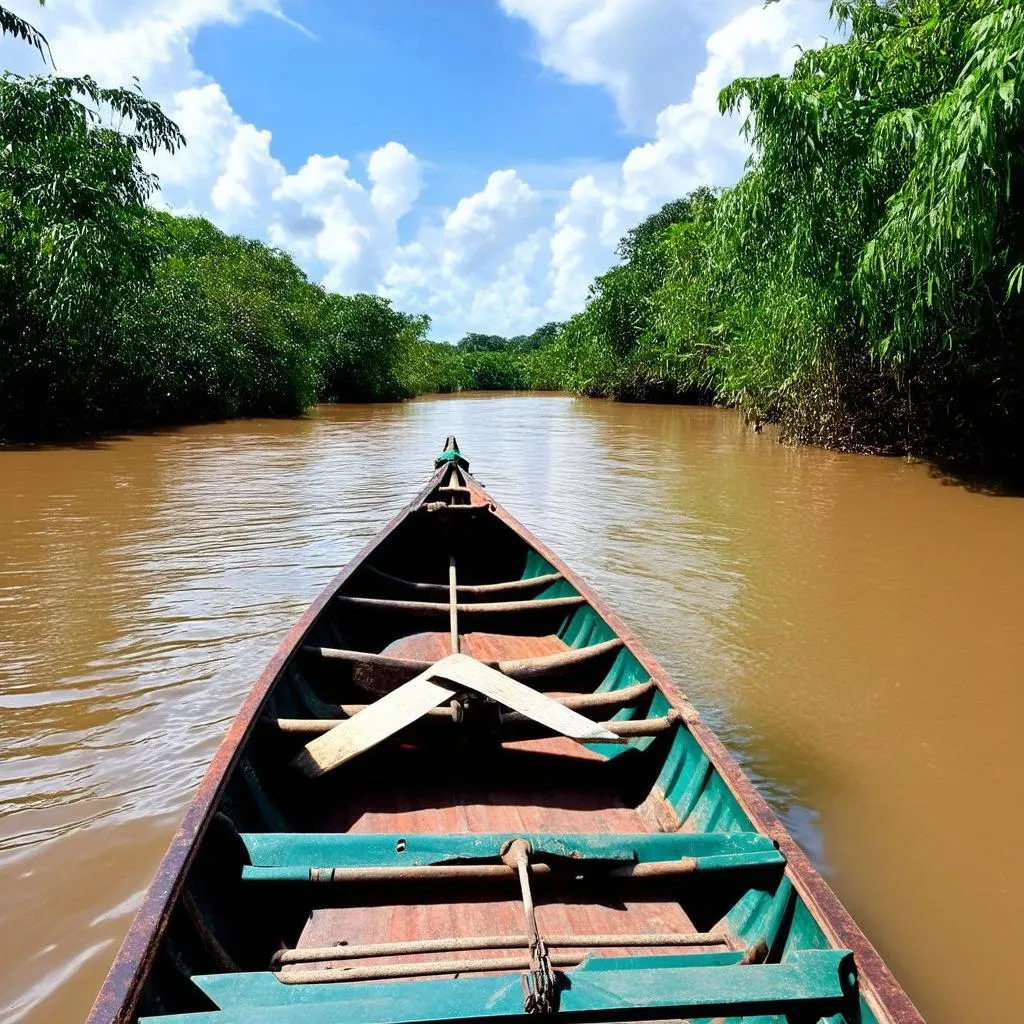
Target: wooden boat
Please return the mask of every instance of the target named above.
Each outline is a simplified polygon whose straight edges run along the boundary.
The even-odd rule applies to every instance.
[[[488,496],[450,438],[427,486],[329,585],[290,633],[248,696],[202,781],[93,1007],[89,1021],[167,1024],[370,1024],[509,1019],[536,1012],[585,1020],[670,1020],[869,1024],[922,1020],[881,959],[696,711],[622,622],[565,564]]]

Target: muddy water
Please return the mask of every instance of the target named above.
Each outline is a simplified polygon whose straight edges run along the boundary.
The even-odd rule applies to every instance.
[[[487,487],[604,593],[676,675],[823,870],[933,1024],[1020,1018],[1015,990],[1023,903],[1020,874],[1024,690],[1024,500],[983,496],[932,478],[926,468],[892,460],[789,449],[745,430],[733,414],[716,410],[618,405],[547,396],[432,399],[399,406],[328,407],[301,421],[250,421],[108,440],[79,447],[0,453],[0,1020],[67,1022],[83,1018],[187,800],[244,693],[285,631],[326,580],[420,486],[447,432],[455,432]]]

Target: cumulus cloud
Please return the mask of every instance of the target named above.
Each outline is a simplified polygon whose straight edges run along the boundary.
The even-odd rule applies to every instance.
[[[438,223],[428,223],[411,243],[397,248],[383,279],[382,290],[405,307],[427,310],[444,327],[453,323],[493,325],[490,329],[514,333],[531,329],[541,312],[535,296],[538,261],[543,247],[545,210],[539,193],[522,180],[514,169],[491,172],[482,189],[461,199]]]
[[[667,104],[678,101],[686,86],[684,69],[698,58],[710,25],[722,24],[744,5],[744,0],[722,0],[712,5],[703,0],[500,0],[507,14],[525,20],[535,32],[538,59],[547,67],[574,83],[604,87],[610,94],[627,129],[647,134],[654,128],[656,116]]]
[[[372,154],[368,163],[368,176],[373,185],[371,196],[372,204],[382,217],[395,221],[409,212],[419,195],[421,184],[421,169],[419,161],[402,144],[393,141],[387,143]]]
[[[783,0],[775,5],[747,7],[706,39],[704,65],[694,78],[688,99],[667,106],[657,114],[654,139],[630,150],[615,178],[601,182],[593,176],[580,177],[572,186],[567,199],[554,216],[546,309],[552,317],[567,316],[580,307],[593,274],[610,263],[616,241],[630,227],[665,203],[702,185],[729,185],[739,177],[748,149],[739,137],[735,120],[719,116],[717,95],[726,84],[738,76],[788,71],[802,46],[814,45],[828,24],[819,6],[806,0]]]
[[[259,13],[292,25],[277,0],[159,0],[143,5],[127,0],[64,0],[41,9],[26,0],[8,0],[10,7],[39,24],[49,37],[62,74],[91,73],[104,84],[127,84],[135,76],[178,122],[190,144],[180,153],[153,159],[167,207],[205,214],[228,230],[254,234],[291,251],[314,277],[337,290],[378,290],[410,309],[432,313],[438,335],[452,337],[466,330],[519,332],[581,308],[589,281],[611,263],[616,240],[643,216],[700,184],[725,185],[737,179],[747,152],[734,123],[718,116],[717,92],[735,76],[788,70],[797,45],[814,45],[829,25],[817,0],[785,0],[765,7],[755,0],[536,0],[499,0],[505,13],[530,25],[539,63],[568,82],[606,90],[627,129],[642,136],[618,164],[580,174],[571,183],[545,188],[516,167],[481,172],[479,189],[438,212],[417,211],[424,189],[424,163],[398,140],[385,140],[367,157],[313,153],[291,174],[277,157],[271,132],[238,116],[220,85],[195,67],[191,50],[196,34],[205,24],[236,24]],[[17,71],[38,71],[38,59],[26,48],[10,48]],[[399,227],[411,213],[414,229]]]
[[[411,210],[421,191],[421,165],[417,158],[398,142],[385,142],[365,160],[365,184],[343,156],[314,154],[292,175],[274,155],[272,132],[242,119],[233,109],[221,86],[196,68],[190,50],[197,31],[210,24],[236,25],[256,13],[271,15],[294,29],[305,30],[285,15],[277,0],[162,0],[144,5],[122,0],[72,0],[40,9],[23,0],[10,5],[47,33],[62,74],[90,73],[103,84],[126,85],[138,78],[147,94],[159,100],[183,131],[189,145],[176,154],[161,153],[146,159],[162,183],[158,202],[178,212],[206,214],[225,229],[258,235],[295,253],[329,288],[373,290],[380,285],[389,255],[397,246],[397,222]],[[17,70],[36,71],[26,47],[18,59],[28,62]]]
[[[294,175],[282,175],[271,196],[274,206],[271,236],[272,242],[326,267],[325,286],[341,291],[374,291],[383,277],[384,260],[397,246],[397,221],[409,210],[419,194],[420,168],[418,160],[403,146],[392,141],[372,153],[366,165],[372,187],[368,189],[350,173],[350,162],[338,156],[312,155]]]
[[[501,0],[507,11],[530,22],[540,43],[540,59],[573,81],[603,85],[614,98],[626,119],[655,107],[669,94],[677,101],[657,107],[651,140],[632,148],[614,171],[579,175],[563,193],[545,200],[512,168],[493,173],[482,190],[461,200],[439,226],[422,231],[414,243],[399,249],[385,273],[382,289],[398,301],[429,310],[443,324],[455,323],[473,329],[512,332],[528,330],[543,320],[569,316],[583,305],[591,279],[613,262],[615,243],[630,227],[665,203],[703,184],[728,185],[738,178],[748,152],[735,120],[720,117],[717,98],[722,87],[739,75],[787,72],[801,47],[815,44],[828,22],[814,0],[784,0],[771,6],[746,6],[701,40],[702,51],[687,86],[659,84],[649,73],[650,54],[639,44],[686,24],[692,35],[694,20],[682,3],[661,4],[652,0]],[[678,70],[678,59],[666,63]]]

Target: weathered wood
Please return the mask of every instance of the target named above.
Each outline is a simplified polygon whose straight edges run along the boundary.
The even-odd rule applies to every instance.
[[[474,690],[564,735],[581,742],[591,742],[615,739],[615,734],[547,696],[465,655],[455,654],[437,663],[433,670],[433,677],[456,683],[460,686]]]
[[[650,693],[654,688],[654,684],[649,680],[628,687],[595,693],[566,693],[553,698],[565,706],[578,711],[585,711],[624,707],[634,703]],[[324,705],[318,712],[324,717],[350,717],[363,711],[369,704],[348,704]],[[449,710],[438,708],[427,713],[426,717],[448,719],[452,717]],[[509,711],[508,716],[515,714]]]
[[[550,698],[466,656],[456,653],[442,659],[425,672],[387,694],[352,718],[340,721],[327,732],[310,741],[291,763],[309,777],[316,777],[343,764],[398,732],[455,694],[457,687],[475,690],[561,734],[581,742],[616,741],[614,733]],[[456,689],[435,683],[432,679],[457,683]]]
[[[450,635],[451,653],[455,654],[459,653],[458,610],[456,566],[455,557],[451,556],[449,560],[449,599],[450,621]]]
[[[349,704],[331,705],[318,702],[320,718],[262,718],[261,723],[285,733],[313,735],[320,735],[344,721],[366,710],[370,704]],[[654,687],[650,680],[632,686],[598,693],[566,694],[553,698],[565,706],[577,711],[588,711],[624,707],[634,703],[650,693]],[[450,708],[437,707],[426,712],[424,718],[431,720],[453,721],[454,717]],[[611,730],[623,735],[619,730],[632,724],[628,722],[614,721],[603,723]],[[505,721],[514,720],[529,721],[515,712],[508,712],[504,717]],[[645,720],[655,727],[662,719]]]
[[[555,572],[535,577],[487,584],[459,584],[457,593],[461,596],[481,596],[522,590],[539,589],[552,584],[563,578],[561,573]],[[372,566],[365,566],[364,570],[369,574],[392,584],[425,594],[430,593],[441,595],[448,594],[448,584],[422,582],[410,580],[385,572]]]
[[[516,679],[537,679],[571,669],[600,658],[623,647],[623,641],[617,637],[607,641],[585,647],[569,649],[555,654],[538,657],[484,663]],[[408,670],[411,676],[430,668],[432,661],[400,658],[376,653],[310,645],[305,645],[302,649],[303,653],[327,659],[381,667],[390,670]]]
[[[418,719],[426,712],[454,695],[454,690],[430,681],[434,670],[429,670],[382,697],[353,718],[344,720],[329,731],[308,743],[292,761],[292,765],[310,777],[315,777],[352,759]]]
[[[452,884],[457,886],[474,881],[502,886],[519,883],[519,873],[512,863],[449,863],[402,866],[344,866],[306,867],[267,865],[245,865],[241,877],[248,883],[307,883],[315,885],[343,885]],[[670,860],[638,861],[616,858],[561,858],[555,862],[539,861],[529,863],[529,873],[533,877],[561,885],[570,880],[623,883],[626,887],[633,883],[726,871],[781,869],[786,861],[776,849],[716,855],[685,856]]]
[[[527,944],[528,936],[524,935],[490,935],[467,937],[454,937],[323,947],[307,947],[279,950],[271,958],[271,969],[290,964],[323,962],[384,956],[521,948]],[[728,938],[721,933],[697,932],[691,933],[572,934],[544,936],[545,944],[551,948],[591,948],[662,947],[669,948],[728,945]]]
[[[457,607],[459,614],[504,614],[524,612],[539,612],[578,607],[586,602],[580,594],[563,597],[501,602],[459,603]],[[449,614],[449,602],[414,601],[342,595],[338,595],[337,601],[350,606],[383,611],[399,611],[416,614]]]
[[[503,673],[521,681],[541,678],[580,666],[589,661],[598,659],[623,647],[623,641],[618,637],[585,647],[570,649],[564,652],[539,657],[500,661],[496,667]]]
[[[670,714],[659,718],[620,721],[614,720],[592,723],[611,734],[602,738],[599,742],[619,742],[626,739],[658,735],[670,729],[680,720],[679,716]],[[288,718],[268,718],[260,720],[284,734],[321,736],[353,719],[351,717],[332,719]],[[543,735],[536,727],[542,724],[519,712],[511,712],[502,716],[501,725],[513,726],[516,737],[524,733],[523,725],[534,727],[524,731],[529,735]],[[451,711],[436,707],[420,716],[432,720],[452,720]],[[350,706],[357,714],[374,705]],[[554,732],[561,731],[548,726]]]
[[[310,984],[365,981],[406,978],[447,974],[460,974],[474,972],[523,970],[530,966],[530,956],[525,955],[517,957],[466,959],[452,959],[437,961],[420,961],[416,962],[353,968],[282,971],[277,976],[281,982],[288,984]],[[577,954],[554,954],[549,957],[553,966],[567,967],[580,965],[583,958]]]

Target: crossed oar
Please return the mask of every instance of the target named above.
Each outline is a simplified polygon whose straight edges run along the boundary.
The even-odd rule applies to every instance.
[[[618,740],[615,734],[551,698],[466,655],[451,654],[329,731],[306,744],[293,761],[293,765],[311,777],[316,777],[348,761],[391,736],[455,695],[456,690],[446,684],[455,682],[457,689],[473,690],[559,733],[582,743]]]

